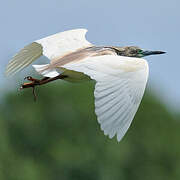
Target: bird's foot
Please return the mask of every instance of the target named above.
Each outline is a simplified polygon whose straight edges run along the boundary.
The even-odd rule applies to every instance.
[[[30,80],[28,81],[39,83],[41,80],[36,79],[31,77],[32,76],[28,76],[23,79],[25,80]]]
[[[20,88],[20,90],[27,88],[32,88],[33,90],[34,99],[36,102],[37,97],[35,92],[35,88],[36,86],[46,84],[53,81],[60,79],[64,79],[68,77],[69,76],[63,75],[61,75],[61,74],[57,76],[52,78],[46,77],[44,77],[44,78],[40,80],[33,78],[30,76],[25,77],[24,79],[28,79],[27,80],[32,82],[22,84]]]
[[[40,80],[30,77],[32,76],[28,76],[24,78],[24,80],[28,79],[27,80],[32,82],[22,84],[20,88],[20,91],[22,89],[36,87],[34,86],[40,85],[42,80]]]
[[[27,88],[32,88],[33,92],[32,90],[34,98],[35,102],[36,101],[37,97],[35,90],[35,87],[38,85],[40,85],[41,80],[36,79],[31,77],[32,76],[28,76],[24,78],[24,80],[28,79],[27,80],[32,82],[22,84],[20,88],[20,90]]]

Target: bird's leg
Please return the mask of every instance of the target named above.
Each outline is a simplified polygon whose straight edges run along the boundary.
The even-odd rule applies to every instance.
[[[23,78],[29,80],[30,81],[32,81],[28,83],[24,83],[21,87],[20,89],[23,89],[32,87],[45,84],[50,82],[53,81],[60,79],[63,79],[67,77],[66,75],[60,75],[52,78],[46,77],[40,80],[38,79],[33,78],[30,76]]]
[[[23,89],[33,87],[37,85],[40,85],[41,82],[47,79],[48,79],[50,78],[46,77],[40,80],[30,77],[32,76],[28,76],[24,78],[24,80],[28,79],[27,80],[32,82],[22,84],[20,88],[21,89]]]
[[[32,82],[22,84],[20,88],[20,90],[27,88],[32,88],[33,90],[34,99],[36,102],[37,97],[35,92],[35,88],[36,86],[45,84],[50,82],[53,81],[60,79],[63,79],[67,77],[66,75],[60,75],[52,78],[46,77],[40,80],[33,78],[30,76],[23,78],[28,80]]]

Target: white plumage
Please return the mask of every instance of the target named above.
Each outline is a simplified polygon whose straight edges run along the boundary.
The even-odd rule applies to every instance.
[[[105,135],[109,135],[110,138],[114,137],[117,133],[117,140],[120,141],[126,132],[130,125],[133,119],[141,101],[145,88],[148,77],[148,65],[146,61],[142,59],[137,58],[133,58],[118,56],[107,55],[103,56],[91,57],[75,63],[65,64],[67,65],[62,66],[67,69],[72,70],[86,74],[96,81],[95,89],[94,93],[95,99],[95,110],[98,120]]]
[[[73,72],[83,73],[96,81],[94,94],[95,98],[95,111],[102,130],[103,130],[105,135],[107,135],[111,138],[117,135],[117,140],[120,141],[129,127],[133,119],[141,101],[144,92],[148,77],[148,65],[145,59],[126,57],[121,56],[104,54],[99,56],[89,55],[83,58],[78,58],[67,61],[62,60],[66,63],[61,63],[61,59],[67,55],[77,51],[77,50],[94,46],[85,39],[85,33],[88,31],[84,29],[77,29],[75,30],[67,31],[50,36],[36,41],[27,46],[18,53],[10,62],[7,67],[7,74],[10,75],[16,73],[30,64],[35,60],[42,55],[44,55],[50,59],[50,64],[42,65],[34,65],[35,69],[44,76],[52,78],[62,73],[69,75]],[[74,77],[69,76],[73,79]]]
[[[66,54],[71,53],[79,49],[87,47],[92,46],[85,38],[85,35],[87,31],[86,29],[74,29],[76,30],[71,30],[63,32],[58,33],[39,40],[37,40],[30,44],[26,46],[18,53],[17,53],[9,63],[6,70],[6,74],[9,75],[13,75],[29,65],[35,60],[41,56],[43,55],[50,59],[50,61],[52,61],[65,55]]]
[[[40,43],[43,48],[43,55],[47,57],[51,60],[57,59],[66,54],[69,53],[76,51],[78,49],[88,47],[93,45],[87,41],[85,37],[85,35],[87,31],[86,29],[74,29],[76,30],[71,30],[63,32],[58,33],[54,35],[49,36],[36,41],[34,42]]]

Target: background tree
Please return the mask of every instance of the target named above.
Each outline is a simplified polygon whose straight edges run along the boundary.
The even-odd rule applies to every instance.
[[[38,88],[38,101],[34,103],[31,90],[27,90],[22,92],[7,93],[0,107],[0,179],[5,180],[88,180],[133,180],[159,180],[180,179],[180,145],[179,141],[180,133],[180,128],[179,117],[173,118],[164,106],[152,95],[146,93],[138,112],[128,132],[119,144],[115,138],[111,140],[107,137],[101,131],[94,112],[93,95],[93,83],[75,84],[57,82]]]

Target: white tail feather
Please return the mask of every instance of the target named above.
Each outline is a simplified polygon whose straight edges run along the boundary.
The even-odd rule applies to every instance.
[[[49,64],[46,64],[42,65],[33,65],[33,66],[38,73],[46,77],[52,77],[50,78],[58,76],[60,73],[57,72],[56,69],[48,69]]]

